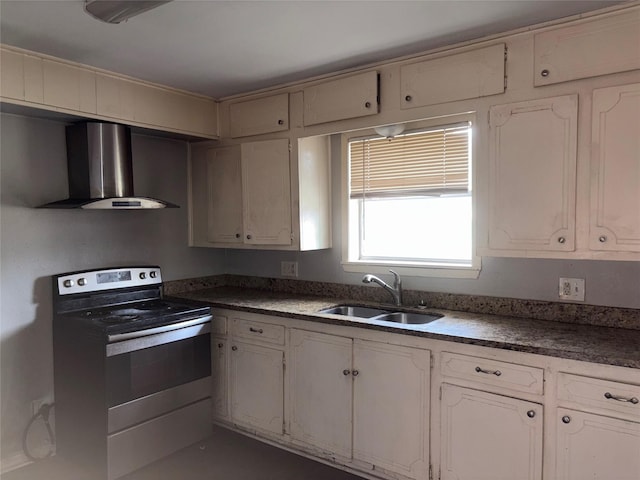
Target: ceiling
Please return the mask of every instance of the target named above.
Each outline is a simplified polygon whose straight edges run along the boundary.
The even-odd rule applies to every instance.
[[[426,50],[621,3],[621,0],[540,0],[356,1],[251,1],[175,0],[117,25],[100,22],[83,12],[83,0],[0,0],[0,42],[40,52],[143,79],[219,98],[281,84]]]

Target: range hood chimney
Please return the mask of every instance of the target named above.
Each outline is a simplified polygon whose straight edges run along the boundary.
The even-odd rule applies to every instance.
[[[130,128],[124,125],[100,122],[84,122],[66,127],[67,158],[69,189],[69,199],[44,204],[39,208],[72,208],[95,209],[145,209],[173,207],[178,206],[164,201],[143,197],[135,197],[133,189],[133,176]]]

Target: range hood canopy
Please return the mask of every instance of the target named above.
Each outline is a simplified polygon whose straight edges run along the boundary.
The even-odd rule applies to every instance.
[[[144,197],[135,197],[133,189],[133,176],[130,128],[124,125],[100,122],[85,122],[66,126],[67,160],[69,187],[69,199],[44,204],[39,208],[49,208],[118,209],[141,209],[176,208],[177,205],[160,200]]]

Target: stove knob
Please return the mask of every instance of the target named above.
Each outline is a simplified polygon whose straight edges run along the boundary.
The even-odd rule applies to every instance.
[[[64,287],[69,288],[74,286],[74,281],[70,279],[68,279],[63,282]]]
[[[146,273],[142,272],[139,274],[139,278],[143,280],[146,279]]]
[[[84,278],[79,278],[77,282],[79,286],[83,286],[87,285],[87,280]]]
[[[157,272],[155,271],[151,271],[150,273],[150,277],[154,279],[157,277]]]

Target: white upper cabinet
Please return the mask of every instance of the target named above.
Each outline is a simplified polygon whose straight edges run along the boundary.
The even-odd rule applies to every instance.
[[[524,252],[535,251],[573,251],[575,247],[575,209],[576,175],[577,123],[578,99],[577,94],[559,97],[495,106],[490,109],[490,173],[489,210],[489,248],[495,250]]]
[[[327,122],[378,114],[378,74],[375,70],[306,87],[303,91],[304,99],[304,125],[308,126]]]
[[[289,93],[282,94],[264,97],[253,100],[235,103],[229,105],[229,130],[231,138],[235,138],[289,130]]]
[[[288,139],[278,139],[259,142],[242,143],[241,148],[244,241],[249,244],[280,245],[290,245],[292,241],[291,185],[289,143]]]
[[[632,9],[627,11],[537,33],[534,38],[534,85],[540,86],[636,69],[640,69],[640,10]]]
[[[47,59],[43,59],[42,63],[43,79],[43,103],[52,106],[85,113],[96,113],[96,75],[94,71]]]
[[[400,70],[401,83],[400,92],[401,97],[400,104],[403,109],[442,103],[503,93],[505,89],[505,68],[506,48],[504,42],[495,45],[463,53],[445,56],[402,66]]]
[[[591,250],[640,252],[640,83],[635,84],[597,89],[593,93],[591,194],[591,206],[589,242]]]
[[[242,185],[242,176],[239,145],[223,148],[206,150],[206,158],[207,198],[203,199],[206,203],[208,216],[206,221],[207,229],[207,240],[214,243],[241,243],[243,230]]]

